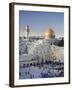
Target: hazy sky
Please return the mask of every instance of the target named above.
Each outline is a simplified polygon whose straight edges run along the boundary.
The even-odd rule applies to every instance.
[[[58,37],[58,35],[61,36],[59,35],[63,36],[64,32],[64,13],[52,12],[45,12],[31,11],[26,11],[22,10],[24,11],[20,10],[19,13],[19,23],[20,35],[23,35],[24,33],[24,32],[26,25],[29,25],[30,27],[30,36],[34,36],[43,35],[44,32],[48,30],[48,28],[52,28],[55,32]]]

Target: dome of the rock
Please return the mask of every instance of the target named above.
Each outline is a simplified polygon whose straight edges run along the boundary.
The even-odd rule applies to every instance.
[[[45,39],[51,38],[55,38],[55,33],[50,27],[47,32],[46,30],[45,34],[44,32]]]

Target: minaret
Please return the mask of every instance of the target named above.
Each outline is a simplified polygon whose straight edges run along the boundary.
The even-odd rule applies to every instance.
[[[30,29],[28,24],[25,29],[25,36],[28,41],[29,39],[29,35]]]

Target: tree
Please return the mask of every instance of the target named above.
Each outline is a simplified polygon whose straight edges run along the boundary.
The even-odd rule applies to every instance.
[[[63,48],[64,44],[64,39],[63,39],[59,41],[58,46],[62,46]]]

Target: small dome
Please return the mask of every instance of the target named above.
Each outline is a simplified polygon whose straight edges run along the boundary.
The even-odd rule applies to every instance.
[[[50,38],[55,38],[55,33],[50,27],[47,32],[46,30],[45,34],[44,32],[45,39]]]

